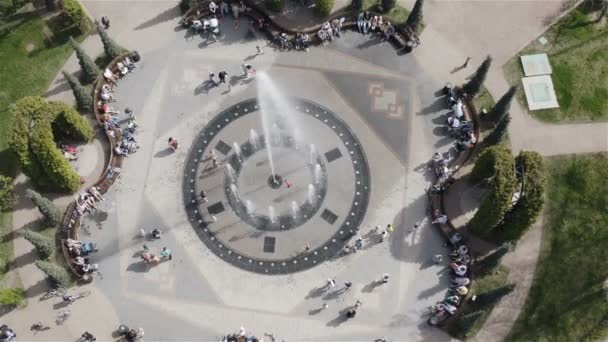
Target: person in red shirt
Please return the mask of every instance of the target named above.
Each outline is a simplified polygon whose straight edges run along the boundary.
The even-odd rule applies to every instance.
[[[174,152],[178,147],[178,143],[176,139],[172,137],[171,136],[168,140],[169,148],[173,150]]]

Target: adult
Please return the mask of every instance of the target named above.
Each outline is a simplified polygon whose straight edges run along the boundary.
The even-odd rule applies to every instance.
[[[218,83],[226,83],[226,81],[227,75],[228,75],[226,71],[220,71],[218,75],[219,79],[220,82]]]
[[[110,28],[110,21],[108,17],[106,16],[102,16],[101,21],[102,24],[106,30]]]
[[[218,8],[218,7],[212,0],[209,4],[209,11],[213,14],[215,14]]]
[[[169,147],[172,151],[176,151],[178,147],[178,143],[176,139],[172,137],[171,136],[168,140],[168,143]]]
[[[389,22],[387,22],[383,32],[384,36],[384,39],[387,40],[392,36],[395,34],[395,29],[391,23]]]
[[[219,7],[220,11],[220,15],[223,17],[229,15],[230,11],[228,4],[225,0],[222,0],[220,3]]]

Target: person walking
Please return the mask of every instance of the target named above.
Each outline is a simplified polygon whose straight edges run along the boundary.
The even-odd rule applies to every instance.
[[[352,286],[352,282],[348,281],[344,283],[345,289],[346,290],[350,289]]]
[[[388,224],[386,230],[388,233],[392,233],[394,229],[392,225],[393,224]]]
[[[161,250],[160,254],[162,258],[167,258],[168,260],[172,260],[172,251],[166,247],[163,247],[162,252]]]
[[[389,235],[387,231],[385,230],[383,230],[380,235],[379,242],[380,243],[382,243],[388,236]]]
[[[383,285],[384,284],[388,283],[390,276],[388,273],[384,273],[380,281]]]
[[[244,64],[243,63],[242,68],[244,72],[243,78],[247,79],[248,78],[252,77],[255,73],[255,69],[249,64]]]
[[[355,309],[360,307],[362,304],[363,303],[359,300],[357,300],[354,307],[355,307]]]
[[[102,24],[106,30],[110,28],[110,21],[108,17],[106,16],[102,16],[101,21]]]
[[[256,56],[259,55],[263,55],[264,53],[262,49],[258,44],[256,47],[257,52],[256,55]]]
[[[178,147],[178,143],[176,139],[172,137],[171,136],[168,140],[168,143],[169,147],[172,151],[176,151]]]
[[[335,280],[333,279],[328,279],[327,282],[327,287],[330,288],[335,288],[336,284]]]

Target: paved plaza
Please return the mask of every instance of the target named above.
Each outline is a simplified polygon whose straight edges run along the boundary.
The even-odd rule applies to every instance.
[[[146,53],[136,72],[119,82],[114,108],[132,107],[137,117],[139,151],[126,159],[119,182],[107,196],[99,215],[90,215],[83,227],[100,246],[99,263],[105,277],[95,285],[111,300],[121,321],[142,325],[152,340],[216,339],[243,326],[257,336],[268,330],[284,340],[368,341],[380,337],[446,339],[440,331],[426,326],[424,310],[443,296],[448,283],[440,267],[428,265],[432,254],[444,252],[440,235],[427,224],[410,233],[410,228],[426,217],[425,175],[414,171],[442,142],[443,137],[434,135],[431,116],[417,115],[419,102],[427,103],[443,82],[430,78],[410,60],[395,55],[388,45],[349,31],[333,46],[312,49],[309,53],[277,53],[267,47],[263,55],[253,57],[255,46],[265,42],[237,37],[239,43],[220,43],[200,49],[199,42],[184,39],[179,31],[169,46]],[[151,269],[137,258],[144,242],[154,251],[166,246],[173,250],[174,258]],[[392,224],[397,228],[387,241],[379,243],[379,234],[369,233],[374,226]],[[344,245],[360,234],[365,245],[357,254],[341,255]],[[210,72],[228,71],[229,85],[211,86],[206,81]],[[292,185],[273,187],[267,149],[271,148],[276,175]],[[142,241],[138,236],[139,229],[164,231],[161,241]],[[356,319],[346,322],[343,311],[359,300],[364,303]],[[255,66],[256,76],[248,79],[241,77],[243,60]],[[174,153],[167,149],[167,138],[176,137],[181,147]],[[328,278],[337,279],[336,291],[323,289]],[[386,272],[392,276],[388,284],[381,285],[376,281]],[[213,149],[221,166],[214,167],[209,155]],[[354,284],[348,291],[339,290],[345,280]],[[199,191],[204,190],[208,201],[203,204]],[[407,75],[396,75],[393,70],[408,70]],[[365,51],[356,47],[367,44]]]
[[[349,31],[327,46],[310,48],[310,52],[275,52],[262,38],[248,33],[244,21],[237,31],[230,20],[221,23],[226,36],[218,43],[208,43],[175,27],[180,15],[174,3],[150,1],[133,2],[119,10],[112,1],[82,1],[92,16],[110,15],[113,23],[109,33],[121,44],[143,55],[137,69],[119,82],[113,108],[132,108],[139,124],[136,139],[141,148],[125,160],[120,177],[93,214],[86,217],[79,232],[82,240],[98,242],[99,252],[93,255],[104,275],[90,286],[93,296],[72,305],[73,316],[62,326],[37,335],[27,330],[33,321],[50,320],[48,302],[29,300],[27,321],[20,311],[5,316],[7,324],[20,332],[20,340],[72,340],[86,330],[107,341],[119,323],[145,328],[147,341],[214,341],[243,327],[258,338],[271,331],[278,341],[371,341],[384,336],[389,341],[449,341],[447,334],[426,324],[426,308],[443,298],[449,282],[442,267],[431,264],[432,255],[447,252],[438,231],[429,224],[426,193],[431,179],[425,165],[434,152],[447,150],[453,143],[441,127],[446,117],[443,100],[436,93],[448,81],[458,84],[473,70],[450,72],[469,55],[477,62],[490,51],[502,63],[544,26],[537,17],[559,9],[558,1],[520,21],[528,23],[504,41],[495,39],[514,26],[510,20],[545,5],[532,1],[497,6],[483,5],[488,31],[471,33],[478,29],[462,19],[481,4],[428,1],[425,15],[429,23],[422,37],[424,43],[411,55],[397,56],[388,43]],[[535,148],[549,155],[559,148],[546,143],[529,146],[551,131],[538,123],[538,139],[519,130],[511,136],[515,147]],[[156,253],[166,246],[173,250],[173,259],[151,268],[138,258],[144,242]],[[488,86],[496,98],[506,86],[497,66],[489,75]],[[93,180],[101,171],[103,149],[97,141],[91,150],[97,158],[97,171],[83,164],[83,170]],[[340,251],[358,235],[365,243],[358,253],[345,255]],[[372,227],[393,224],[395,231],[381,244]],[[228,84],[214,86],[207,82],[209,73],[228,72]],[[139,231],[161,228],[164,237],[155,241],[142,240]],[[540,239],[540,228],[521,244],[534,251]],[[358,300],[362,302],[355,319],[346,321],[344,312]],[[57,81],[49,91],[57,98],[72,97]],[[92,55],[101,50],[93,36],[82,44]],[[504,336],[511,320],[490,318],[488,325],[499,324]],[[243,78],[242,63],[254,65],[256,77]],[[515,127],[531,120],[515,108]],[[168,137],[178,138],[179,148],[174,153],[167,148]],[[36,277],[22,279],[28,285],[35,282],[36,296],[42,292]],[[20,275],[37,274],[34,266],[21,268]],[[376,282],[385,272],[391,275],[387,285]],[[337,281],[336,289],[325,288],[329,277]],[[500,16],[510,24],[496,25],[491,21]],[[65,67],[76,70],[77,64],[72,57]],[[210,152],[216,153],[219,166],[214,168]],[[342,289],[345,281],[353,282],[352,289]],[[264,54],[256,55],[256,45],[263,46]],[[534,268],[534,260],[520,266]],[[26,224],[21,220],[14,220],[14,226]],[[15,240],[16,251],[24,241]],[[481,334],[493,339],[491,330]],[[200,199],[203,190],[208,201]]]

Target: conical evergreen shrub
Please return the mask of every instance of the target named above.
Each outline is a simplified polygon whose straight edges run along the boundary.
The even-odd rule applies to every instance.
[[[45,223],[50,226],[57,226],[61,221],[61,214],[57,207],[49,200],[45,198],[35,191],[30,189],[26,190],[26,197],[34,203],[45,218]]]
[[[54,241],[50,238],[42,234],[26,229],[21,232],[22,237],[29,241],[35,247],[39,254],[42,259],[46,259],[52,254],[55,249]]]
[[[474,96],[478,94],[485,80],[486,76],[491,64],[492,60],[491,56],[487,56],[483,63],[482,63],[473,76],[462,88],[463,92],[471,96]]]
[[[65,269],[51,262],[37,260],[35,263],[36,266],[47,275],[54,284],[59,285],[66,287],[69,285],[70,280],[70,276]]]
[[[73,92],[76,101],[76,105],[77,109],[81,111],[89,112],[93,109],[92,102],[92,97],[88,91],[80,83],[77,78],[67,72],[63,71],[64,76],[68,82]]]
[[[75,52],[82,72],[82,80],[85,84],[89,84],[94,82],[99,75],[99,70],[92,59],[86,53],[74,39],[70,37],[69,43]]]
[[[96,20],[95,22],[97,30],[102,42],[105,54],[109,59],[114,59],[119,56],[124,49],[122,48],[111,38],[109,36],[105,29],[102,26],[99,21]]]
[[[406,21],[406,26],[409,26],[413,30],[417,32],[419,28],[422,24],[423,16],[422,9],[424,0],[416,0],[416,1]]]

